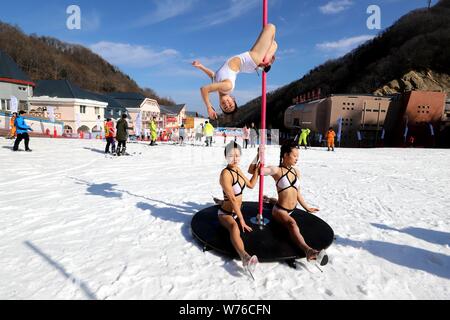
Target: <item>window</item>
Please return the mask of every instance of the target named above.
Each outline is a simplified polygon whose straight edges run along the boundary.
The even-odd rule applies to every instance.
[[[80,114],[85,114],[86,112],[86,106],[82,105],[80,105]]]
[[[95,113],[96,115],[100,115],[100,108],[99,107],[95,107]]]
[[[293,125],[295,126],[299,126],[300,125],[299,120],[298,118],[294,118]]]
[[[386,113],[386,110],[381,110],[382,113]]]
[[[372,110],[370,109],[366,109],[366,112],[372,112]]]

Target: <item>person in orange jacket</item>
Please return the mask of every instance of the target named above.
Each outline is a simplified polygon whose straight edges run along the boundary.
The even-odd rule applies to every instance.
[[[336,134],[332,127],[331,126],[326,134],[326,137],[327,141],[328,151],[335,151],[335,140]]]
[[[107,146],[106,144],[105,152],[106,154],[110,153],[110,146],[112,146],[112,154],[115,154],[116,150],[115,137],[115,129],[114,124],[112,121],[112,119],[108,118],[106,123],[105,124],[105,137],[107,141]]]
[[[16,130],[15,121],[17,117],[17,113],[14,112],[10,120],[10,130],[9,139],[15,139],[16,137]]]

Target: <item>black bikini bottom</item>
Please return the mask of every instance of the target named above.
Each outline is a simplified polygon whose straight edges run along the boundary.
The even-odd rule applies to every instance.
[[[276,205],[275,203],[275,207],[282,210],[287,212],[289,216],[291,216],[293,212],[294,212],[296,208],[295,208],[291,210],[287,209],[283,207],[277,203]]]

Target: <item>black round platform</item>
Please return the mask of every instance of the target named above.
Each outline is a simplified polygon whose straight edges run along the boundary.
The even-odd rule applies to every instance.
[[[265,203],[263,217],[270,219],[270,223],[261,230],[259,227],[251,223],[251,219],[257,215],[259,206],[256,202],[244,202],[242,210],[245,221],[254,231],[250,233],[241,233],[244,243],[246,251],[251,255],[257,255],[260,262],[272,262],[305,258],[305,253],[294,245],[286,228],[274,221],[271,215],[273,206]],[[219,208],[218,206],[214,206],[205,209],[197,213],[193,218],[191,225],[193,235],[203,244],[205,249],[209,250],[213,250],[232,257],[237,258],[238,256],[231,243],[229,233],[219,222],[217,213]],[[333,243],[334,237],[334,232],[330,226],[315,215],[296,209],[292,216],[296,221],[305,240],[308,245],[317,250],[327,249]]]

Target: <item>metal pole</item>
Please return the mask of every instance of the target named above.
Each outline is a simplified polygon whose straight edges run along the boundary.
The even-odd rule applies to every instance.
[[[258,221],[260,225],[263,224],[263,207],[264,185],[264,178],[263,169],[265,165],[265,157],[266,135],[266,116],[267,98],[266,94],[267,78],[267,74],[264,72],[262,72],[262,95],[261,118],[261,139],[260,158],[261,162],[260,166],[261,170],[260,175],[259,200],[259,210]],[[268,23],[268,0],[263,0],[263,29]]]

